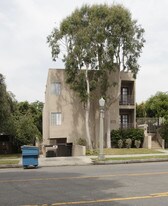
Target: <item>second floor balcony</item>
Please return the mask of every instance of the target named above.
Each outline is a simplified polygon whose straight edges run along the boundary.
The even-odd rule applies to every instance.
[[[119,104],[122,105],[134,105],[135,104],[134,95],[120,95],[120,97]]]
[[[134,128],[134,123],[130,123],[124,122],[126,123],[120,123],[120,129],[127,129]]]

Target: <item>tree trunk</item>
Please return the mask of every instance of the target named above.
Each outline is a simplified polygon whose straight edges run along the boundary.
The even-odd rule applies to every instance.
[[[87,91],[87,100],[86,104],[85,119],[86,131],[88,147],[91,151],[92,149],[92,145],[90,133],[89,124],[90,107],[90,86],[88,76],[88,66],[86,66],[86,70],[85,75],[86,79]]]
[[[120,96],[120,89],[121,85],[120,74],[120,69],[118,72],[118,84],[116,88],[115,92],[113,92],[113,96],[110,97],[109,95],[109,100],[110,98],[109,102],[106,104],[107,114],[107,148],[111,148],[111,125],[110,120],[111,122],[110,112],[110,108],[117,100]]]
[[[110,112],[109,107],[106,114],[107,114],[107,148],[111,148],[111,133],[110,120]]]

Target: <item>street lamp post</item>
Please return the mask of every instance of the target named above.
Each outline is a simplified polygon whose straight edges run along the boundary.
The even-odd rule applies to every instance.
[[[100,111],[100,123],[99,138],[99,160],[103,160],[104,158],[103,145],[104,139],[103,141],[104,131],[104,126],[103,122],[105,121],[103,121],[104,115],[104,109],[105,101],[102,97],[99,101]]]

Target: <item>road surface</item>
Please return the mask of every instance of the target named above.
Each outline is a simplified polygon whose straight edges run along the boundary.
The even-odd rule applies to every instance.
[[[168,206],[168,162],[159,163],[145,163],[133,164],[111,165],[72,166],[56,167],[46,167],[35,169],[24,169],[20,168],[14,169],[0,169],[0,205],[5,206],[33,206],[37,205],[50,206],[72,205],[87,206],[151,206]]]

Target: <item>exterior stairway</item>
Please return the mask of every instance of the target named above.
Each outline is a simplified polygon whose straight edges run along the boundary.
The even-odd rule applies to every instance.
[[[153,138],[152,136],[152,143],[151,148],[154,149],[162,149],[162,148],[158,141],[157,140],[157,134],[154,134]]]
[[[157,140],[152,140],[152,149],[162,149],[162,147],[160,145]]]

